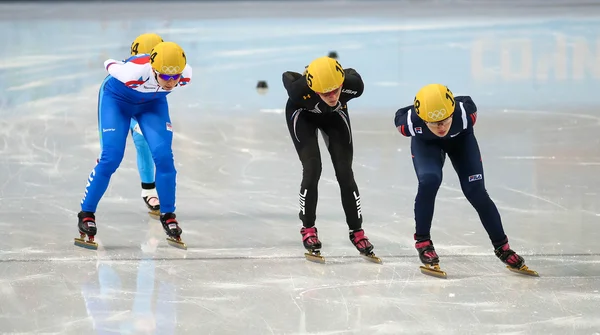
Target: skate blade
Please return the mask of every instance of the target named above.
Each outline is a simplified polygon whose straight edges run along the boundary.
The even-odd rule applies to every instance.
[[[99,245],[95,242],[91,241],[87,241],[83,238],[74,238],[74,245],[77,246],[92,250],[97,250],[98,246]]]
[[[177,240],[173,238],[169,237],[166,238],[166,239],[169,245],[180,249],[187,250],[187,245],[183,242],[181,240]]]
[[[152,211],[152,210],[148,212],[149,216],[153,219],[159,220],[160,218],[160,213],[159,209],[158,211]]]
[[[530,269],[525,265],[522,266],[522,267],[518,269],[512,268],[509,266],[507,266],[508,269],[513,272],[530,276],[539,277],[539,276],[538,272]]]
[[[446,272],[441,270],[439,266],[439,265],[436,264],[432,266],[428,265],[420,266],[421,273],[434,277],[446,279],[448,277],[447,276]]]
[[[304,253],[306,260],[317,263],[324,264],[325,262],[325,258],[322,256],[321,255],[319,251],[314,251],[310,252]]]
[[[378,257],[373,253],[369,254],[361,254],[362,257],[367,260],[374,263],[381,264],[382,264],[382,262],[381,258]]]

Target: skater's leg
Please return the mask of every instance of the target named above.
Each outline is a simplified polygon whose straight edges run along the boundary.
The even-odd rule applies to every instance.
[[[360,203],[360,194],[354,176],[352,167],[353,159],[353,144],[351,126],[347,111],[345,109],[338,112],[328,114],[323,125],[323,136],[329,152],[340,189],[341,199],[348,227],[352,231],[361,230],[363,218]]]
[[[135,145],[137,156],[137,164],[138,170],[142,184],[154,184],[155,180],[155,172],[154,163],[150,149],[146,140],[136,120],[132,117],[130,126],[132,137]]]
[[[513,269],[521,269],[525,263],[524,259],[511,249],[508,243],[508,239],[504,231],[499,212],[495,204],[487,192],[485,188],[483,166],[479,147],[476,139],[473,133],[469,133],[457,138],[448,147],[448,155],[458,175],[464,195],[476,210],[485,229],[494,247],[495,253],[500,260]]]
[[[415,201],[414,207],[416,230],[415,235],[417,241],[429,240],[432,221],[434,212],[435,200],[438,191],[442,181],[442,170],[445,158],[445,154],[441,147],[435,142],[426,142],[415,138],[411,138],[411,151],[413,159],[413,164],[418,181],[418,189]]]
[[[329,152],[340,189],[341,200],[349,230],[349,236],[350,240],[361,254],[369,255],[372,254],[373,246],[369,241],[362,228],[363,217],[361,208],[360,195],[354,176],[352,167],[353,157],[353,143],[351,125],[347,110],[348,109],[344,108],[339,111],[323,116],[326,118],[323,123],[323,135]]]
[[[286,120],[289,132],[302,165],[303,169],[302,178],[299,196],[299,206],[300,204],[299,217],[303,225],[301,232],[304,247],[311,252],[318,252],[322,245],[318,238],[317,229],[315,226],[318,195],[318,184],[322,169],[321,159],[317,135],[317,119],[323,116],[313,114],[298,108],[288,101],[286,108]]]
[[[486,190],[484,180],[484,174],[480,151],[477,141],[473,133],[469,133],[452,140],[448,145],[447,151],[454,168],[458,175],[463,193],[467,199],[476,210],[485,229],[494,247],[497,248],[505,244],[507,239],[502,224],[500,215],[496,206]]]
[[[75,238],[75,244],[82,247],[96,249],[98,245],[93,241],[97,231],[95,219],[95,214],[98,203],[105,192],[108,186],[111,177],[118,167],[123,157],[125,148],[130,116],[124,114],[128,106],[118,101],[104,91],[104,85],[101,85],[98,106],[98,112],[99,128],[101,132],[101,152],[96,165],[89,175],[83,199],[81,201],[81,210],[78,214],[78,227],[80,234],[80,238]],[[84,240],[84,235],[88,235],[88,241]]]
[[[153,160],[156,167],[156,187],[161,204],[161,213],[171,213],[175,212],[176,187],[176,173],[172,149],[172,144],[173,134],[169,114],[167,100],[163,99],[144,107],[145,111],[135,116],[142,131],[152,154]]]
[[[411,151],[413,159],[413,164],[418,180],[418,190],[416,195],[414,208],[415,218],[415,245],[422,263],[428,266],[437,266],[439,262],[439,258],[434,248],[430,235],[436,196],[442,181],[442,170],[445,158],[445,153],[437,142],[426,142],[413,137],[411,140]],[[427,274],[444,277],[445,273],[438,269],[422,268],[422,271]]]
[[[89,247],[93,248],[97,247],[93,241],[97,231],[94,212],[88,212],[80,211],[78,214],[78,228],[81,235],[79,239],[75,238],[75,244],[84,247],[89,248]],[[110,76],[107,76],[100,86],[98,95],[97,118],[98,134],[99,138],[100,152],[96,160],[96,164],[98,164],[102,152],[103,134],[100,117],[102,98],[104,94],[104,87]],[[90,179],[96,174],[94,169],[91,176],[88,179],[88,184],[85,191],[87,196],[87,187],[90,183]],[[85,234],[89,236],[87,244],[84,238]]]
[[[137,166],[141,181],[142,191],[141,195],[148,209],[152,211],[157,211],[160,209],[158,197],[155,187],[155,172],[154,163],[150,149],[137,121],[132,117],[130,126],[132,137],[135,145],[137,156]]]
[[[99,138],[100,152],[102,151],[103,135],[103,131],[101,125],[101,104],[103,100],[104,90],[104,88],[107,82],[110,78],[110,76],[107,76],[104,80],[100,86],[99,91],[98,97],[97,114],[97,118],[98,134]],[[97,160],[97,162],[100,158],[100,153],[97,159]]]
[[[176,173],[172,149],[172,142],[173,136],[172,127],[169,115],[168,104],[166,98],[154,102],[148,106],[144,106],[144,111],[136,116],[137,120],[150,148],[156,168],[156,187],[161,203],[161,210],[160,220],[165,231],[175,244],[176,247],[187,248],[185,244],[180,241],[181,229],[175,215],[176,185]]]
[[[81,211],[94,213],[100,200],[107,188],[111,177],[121,163],[124,153],[127,135],[129,128],[129,121],[130,117],[123,112],[126,108],[123,103],[116,100],[110,95],[102,91],[100,95],[99,106],[99,127],[102,131],[101,152],[100,157],[97,164],[90,174],[87,183],[84,196],[81,202]]]
[[[318,144],[316,119],[322,116],[305,111],[297,109],[289,101],[286,108],[286,118],[289,132],[300,160],[303,168],[301,185],[299,195],[299,202],[300,206],[299,217],[302,222],[304,228],[310,228],[315,225],[316,217],[316,210],[318,198],[318,184],[322,170],[321,156]]]

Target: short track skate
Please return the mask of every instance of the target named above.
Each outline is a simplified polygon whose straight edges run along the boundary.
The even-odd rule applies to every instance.
[[[415,242],[415,246],[418,252],[420,260],[423,265],[420,268],[421,273],[434,277],[446,279],[447,275],[445,271],[441,270],[439,264],[439,258],[435,250],[433,243],[430,239],[426,239],[428,240],[423,240]],[[414,239],[417,239],[416,234]]]
[[[87,234],[81,233],[79,238],[74,238],[74,245],[77,246],[93,250],[97,250],[98,246],[98,245],[94,240],[94,236],[88,236],[87,240],[85,239],[86,235]]]
[[[143,188],[142,193],[142,198],[145,204],[149,211],[148,213],[151,218],[155,219],[160,220],[160,214],[161,216],[159,200],[156,193],[155,189],[148,190]]]
[[[420,266],[420,270],[423,274],[439,278],[446,279],[447,275],[445,271],[441,270],[439,264],[435,264],[431,265],[427,264],[423,264],[425,265]]]
[[[325,258],[321,255],[320,250],[306,250],[309,251],[304,254],[306,259],[306,260],[317,263],[324,264],[325,262]]]
[[[181,238],[176,238],[168,236],[170,237],[165,238],[169,245],[179,249],[187,250],[187,245],[182,240],[181,242]]]
[[[78,229],[80,237],[74,239],[74,245],[88,249],[97,250],[98,244],[94,241],[97,231],[94,213],[82,211],[78,213]],[[87,241],[85,238],[87,235]]]
[[[506,265],[507,269],[513,272],[530,276],[539,277],[539,274],[535,271],[528,268],[525,264],[525,260],[513,250],[510,247],[507,239],[506,242],[501,246],[495,249],[494,250],[495,255]]]
[[[161,216],[160,220],[164,230],[167,235],[166,241],[167,241],[169,245],[180,249],[187,250],[187,246],[181,239],[182,230],[179,226],[174,213],[166,213]]]
[[[507,267],[510,271],[521,274],[530,276],[539,277],[539,276],[538,272],[530,269],[525,265],[524,265],[520,267],[522,268],[515,268],[508,266]]]
[[[357,229],[359,230],[350,231],[349,236],[351,242],[357,249],[362,257],[367,260],[371,262],[381,264],[382,260],[373,253],[374,246],[370,243],[368,238],[365,234],[363,229]]]
[[[309,261],[322,264],[325,263],[325,258],[321,255],[320,250],[322,245],[318,238],[317,233],[317,228],[313,226],[308,228],[302,227],[301,231],[302,239],[304,247],[308,252],[305,253],[305,258]]]
[[[381,264],[383,263],[382,259],[376,256],[374,253],[366,254],[361,253],[360,255],[366,260],[374,263]]]
[[[148,212],[149,216],[153,219],[158,220],[160,219],[160,209],[156,210],[151,210]]]

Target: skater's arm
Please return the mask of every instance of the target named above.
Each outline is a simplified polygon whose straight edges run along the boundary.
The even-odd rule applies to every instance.
[[[141,64],[134,61],[125,62],[119,61],[113,59],[109,59],[104,62],[105,68],[110,75],[120,81],[126,84],[127,82],[140,80],[141,77],[143,81],[147,80],[149,76],[152,72],[151,67],[147,62]]]
[[[409,118],[412,113],[409,113],[413,106],[412,105],[401,108],[397,111],[394,119],[395,125],[398,130],[403,136],[410,137],[412,133],[412,129],[408,128],[412,125],[409,125]]]
[[[299,102],[298,99],[299,96],[308,91],[308,86],[306,82],[305,77],[299,73],[291,71],[287,71],[283,73],[282,78],[283,85],[287,92],[290,99],[296,102]]]
[[[351,68],[347,68],[343,71],[345,72],[345,77],[343,85],[342,94],[348,97],[343,100],[348,100],[359,97],[363,94],[364,90],[364,83],[359,73],[355,69]]]
[[[282,78],[283,83],[288,93],[288,97],[296,104],[308,108],[315,105],[320,100],[316,94],[309,88],[304,75],[295,72],[290,71],[283,73]]]
[[[105,70],[109,71],[110,74],[109,68],[112,67],[120,66],[126,63],[126,61],[120,61],[112,59],[109,59],[104,62],[104,64]]]
[[[469,126],[474,126],[477,120],[477,108],[474,102],[470,96],[458,96],[454,99],[459,105],[461,112],[466,114],[467,122]]]

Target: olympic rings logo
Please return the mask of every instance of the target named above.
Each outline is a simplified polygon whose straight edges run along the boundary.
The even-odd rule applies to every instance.
[[[181,71],[179,66],[165,66],[163,65],[160,72],[162,74],[180,74],[181,72]]]
[[[447,113],[446,109],[442,109],[438,110],[435,110],[427,113],[430,120],[433,120],[438,121],[446,118]]]

